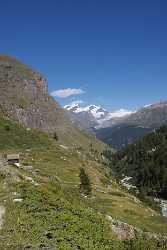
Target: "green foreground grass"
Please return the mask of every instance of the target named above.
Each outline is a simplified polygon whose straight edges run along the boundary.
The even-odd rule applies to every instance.
[[[21,157],[22,169],[18,169],[13,166],[7,167],[5,172],[0,168],[0,205],[4,205],[6,209],[6,214],[3,227],[0,233],[0,249],[5,250],[21,250],[25,249],[36,250],[45,249],[58,250],[75,250],[79,249],[86,250],[105,250],[146,249],[150,250],[167,249],[165,243],[142,238],[128,241],[119,241],[114,234],[109,223],[105,218],[106,214],[139,227],[147,231],[165,234],[167,231],[167,221],[161,216],[137,200],[114,183],[108,188],[109,178],[103,166],[92,159],[93,157],[88,157],[88,152],[76,152],[72,149],[63,149],[57,142],[47,135],[38,131],[33,130],[29,131],[20,126],[9,121],[0,119],[0,147],[1,153],[14,152],[21,152]],[[89,175],[93,186],[93,193],[91,197],[85,198],[79,192],[79,173],[80,167],[84,167],[86,171]],[[36,174],[31,171],[26,170],[23,166],[32,166],[33,170],[37,170]],[[22,199],[22,202],[13,202],[16,197]]]

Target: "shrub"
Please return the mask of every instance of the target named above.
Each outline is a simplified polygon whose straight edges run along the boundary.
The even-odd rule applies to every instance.
[[[5,129],[6,131],[10,131],[10,126],[9,125],[5,125]]]
[[[92,190],[90,181],[89,177],[86,173],[84,169],[85,168],[80,168],[80,176],[79,174],[81,183],[80,186],[80,191],[86,195],[90,195]]]

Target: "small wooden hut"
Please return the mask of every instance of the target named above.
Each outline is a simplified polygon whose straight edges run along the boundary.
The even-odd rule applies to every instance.
[[[7,154],[6,157],[8,164],[20,163],[20,158],[19,154]]]

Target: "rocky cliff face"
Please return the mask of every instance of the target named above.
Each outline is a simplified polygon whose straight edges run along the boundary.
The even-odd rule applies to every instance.
[[[69,119],[66,113],[52,97],[48,93],[48,88],[46,79],[40,74],[34,71],[25,65],[13,58],[6,56],[0,56],[0,110],[3,115],[8,117],[13,120],[27,127],[32,128],[39,129],[45,132],[52,133],[57,132],[59,137],[66,139],[71,143],[76,143],[80,142],[82,145],[82,139],[85,140],[85,135],[82,135],[80,131],[74,127],[72,123]]]
[[[38,128],[44,131],[49,132],[54,132],[56,126],[56,129],[62,129],[61,123],[63,122],[65,126],[68,121],[66,118],[64,113],[60,107],[48,94],[48,90],[47,81],[40,74],[33,71],[24,65],[13,59],[9,57],[0,56],[0,101],[1,109],[5,115],[19,122],[27,127],[34,128]]]

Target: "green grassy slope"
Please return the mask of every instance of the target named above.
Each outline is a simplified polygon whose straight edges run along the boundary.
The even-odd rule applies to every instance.
[[[47,147],[51,144],[51,140],[48,135],[40,132],[41,131],[29,130],[25,129],[23,126],[19,125],[1,117],[0,122],[0,150],[4,151],[9,150],[13,150],[13,151],[22,149],[23,151],[30,148],[34,148]]]
[[[35,130],[28,130],[10,121],[0,118],[0,153],[13,152],[21,152],[21,169],[14,166],[0,166],[0,205],[6,207],[6,212],[3,226],[0,232],[0,249],[10,249],[15,250],[29,249],[33,250],[46,249],[53,249],[70,250],[81,249],[85,250],[136,249],[162,249],[161,244],[157,245],[157,242],[141,239],[133,241],[119,241],[111,228],[110,224],[106,219],[106,215],[110,215],[123,221],[139,227],[147,231],[165,234],[167,231],[167,221],[156,212],[149,208],[144,204],[120,188],[116,183],[110,184],[110,180],[107,169],[100,163],[94,159],[102,160],[96,151],[90,150],[67,148],[62,148],[62,141],[57,141],[45,134]],[[93,189],[92,197],[83,197],[79,192],[79,171],[80,167],[84,167],[86,172],[89,174]],[[16,201],[13,199],[22,199],[22,201]],[[29,169],[27,166],[33,166]],[[167,249],[164,245],[163,249]]]

